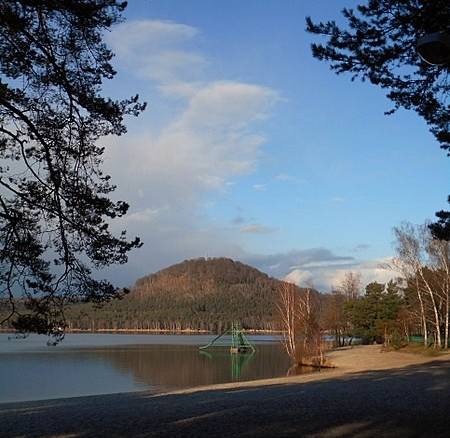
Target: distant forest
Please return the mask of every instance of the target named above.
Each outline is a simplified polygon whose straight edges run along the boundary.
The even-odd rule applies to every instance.
[[[66,311],[68,330],[169,330],[173,331],[188,330],[204,330],[219,333],[228,328],[232,321],[239,321],[244,328],[259,330],[279,330],[280,326],[276,308],[279,287],[281,282],[245,264],[225,258],[216,258],[208,259],[201,258],[185,261],[139,279],[128,294],[121,300],[115,300],[98,308],[91,304],[74,304]]]

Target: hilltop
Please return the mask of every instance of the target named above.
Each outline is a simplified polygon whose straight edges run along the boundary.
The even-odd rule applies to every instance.
[[[282,282],[250,266],[227,258],[199,258],[184,261],[142,278],[138,279],[128,295],[121,300],[112,302],[99,309],[86,305],[75,305],[68,313],[69,328],[90,329],[117,329],[190,330],[208,330],[221,333],[233,320],[238,320],[247,328],[266,330],[278,329],[278,319],[276,313],[277,290]]]

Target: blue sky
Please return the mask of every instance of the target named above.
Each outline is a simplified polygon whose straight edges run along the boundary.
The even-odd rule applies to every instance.
[[[305,16],[342,21],[338,13],[342,7],[356,5],[354,1],[234,1],[132,0],[126,12],[126,20],[106,36],[116,55],[114,62],[118,76],[104,87],[106,93],[119,98],[138,93],[150,106],[140,118],[128,121],[129,133],[118,139],[106,139],[107,155],[106,166],[119,186],[117,196],[129,200],[132,206],[128,218],[118,225],[143,238],[145,245],[130,258],[130,264],[108,273],[117,281],[128,286],[138,277],[187,258],[203,256],[229,256],[249,263],[281,279],[286,276],[300,284],[310,280],[324,291],[336,285],[346,270],[360,271],[365,281],[387,278],[393,274],[378,267],[392,255],[392,227],[405,220],[420,224],[444,206],[449,184],[448,161],[417,114],[401,111],[389,117],[383,114],[392,107],[381,89],[332,73],[326,64],[311,58],[310,45],[315,37],[305,33]]]

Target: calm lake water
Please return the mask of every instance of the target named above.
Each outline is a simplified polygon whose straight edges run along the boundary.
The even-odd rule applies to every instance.
[[[225,345],[199,352],[198,346],[207,344],[214,336],[202,335],[164,335],[86,334],[69,334],[62,343],[56,346],[47,346],[45,336],[32,335],[25,339],[11,339],[9,334],[0,334],[0,402],[34,400],[146,390],[158,392],[209,384],[262,379],[286,375],[290,363],[277,338],[272,336],[248,336],[257,348],[253,355],[231,355]]]

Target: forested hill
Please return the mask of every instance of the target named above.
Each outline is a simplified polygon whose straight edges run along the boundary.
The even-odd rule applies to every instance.
[[[271,330],[278,328],[278,319],[276,313],[277,290],[281,282],[245,264],[225,258],[200,258],[182,262],[137,280],[131,291],[124,299],[112,302],[98,310],[86,305],[73,306],[68,315],[68,321],[71,328],[90,329],[152,329],[171,330],[196,329],[220,332],[229,326],[232,321],[238,320],[247,328]]]
[[[156,273],[142,278],[138,280],[132,290],[131,295],[144,299],[147,295],[158,295],[162,292],[169,293],[188,298],[199,298],[205,295],[223,293],[229,295],[235,293],[240,293],[244,296],[249,295],[254,296],[259,289],[268,289],[272,291],[279,285],[279,280],[274,279],[252,267],[226,258],[212,258],[208,259],[200,258],[185,261],[162,270]]]

